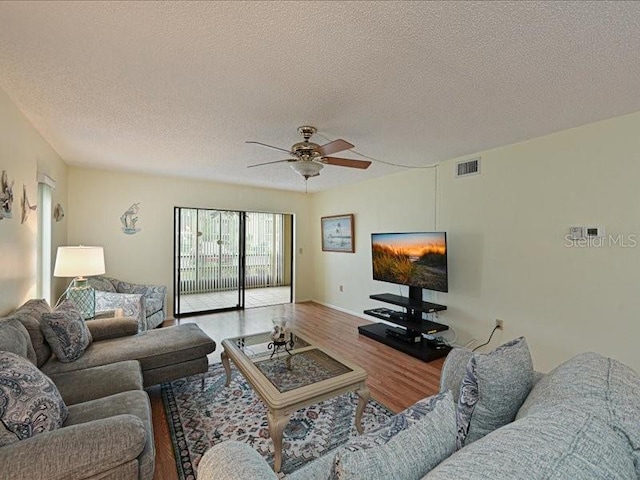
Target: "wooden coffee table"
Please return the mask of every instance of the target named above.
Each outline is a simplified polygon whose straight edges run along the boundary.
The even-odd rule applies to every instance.
[[[275,447],[274,472],[280,472],[282,464],[282,444],[283,432],[292,413],[305,407],[350,391],[355,391],[359,397],[355,418],[355,425],[358,432],[362,433],[362,413],[370,395],[366,385],[367,374],[362,368],[338,358],[334,354],[314,345],[302,335],[291,333],[291,343],[275,352],[270,332],[243,336],[223,340],[221,358],[227,375],[226,386],[230,384],[230,358],[266,405],[268,410],[267,416],[270,435]]]

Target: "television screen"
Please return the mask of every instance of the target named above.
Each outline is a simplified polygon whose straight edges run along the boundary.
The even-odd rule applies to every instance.
[[[372,233],[372,253],[373,275],[374,280],[382,281],[426,289],[447,292],[448,288],[446,232],[423,232],[419,233]]]

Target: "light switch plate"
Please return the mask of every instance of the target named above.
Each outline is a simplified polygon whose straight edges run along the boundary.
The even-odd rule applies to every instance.
[[[573,227],[569,227],[569,238],[573,240],[578,240],[582,238],[584,238],[584,231],[583,227],[579,226],[571,226]]]

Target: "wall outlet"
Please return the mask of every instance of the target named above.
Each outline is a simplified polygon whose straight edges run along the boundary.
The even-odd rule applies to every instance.
[[[503,330],[504,328],[504,321],[501,319],[496,319],[495,322],[495,327],[500,330]]]
[[[343,285],[339,285],[339,290],[340,292],[344,292],[344,287]]]

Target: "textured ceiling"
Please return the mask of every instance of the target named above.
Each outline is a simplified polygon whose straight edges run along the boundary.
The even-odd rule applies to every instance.
[[[176,175],[293,190],[304,190],[304,181],[284,163],[247,170],[246,165],[282,159],[288,155],[244,142],[251,139],[287,148],[299,139],[296,126],[314,124],[328,139],[343,138],[356,145],[357,152],[389,162],[423,167],[445,159],[640,110],[640,2],[329,2],[96,2],[0,2],[0,85],[54,148],[71,165]],[[308,180],[311,192],[402,170],[376,162],[367,171],[327,166],[318,177]],[[350,151],[344,157],[362,158]]]

